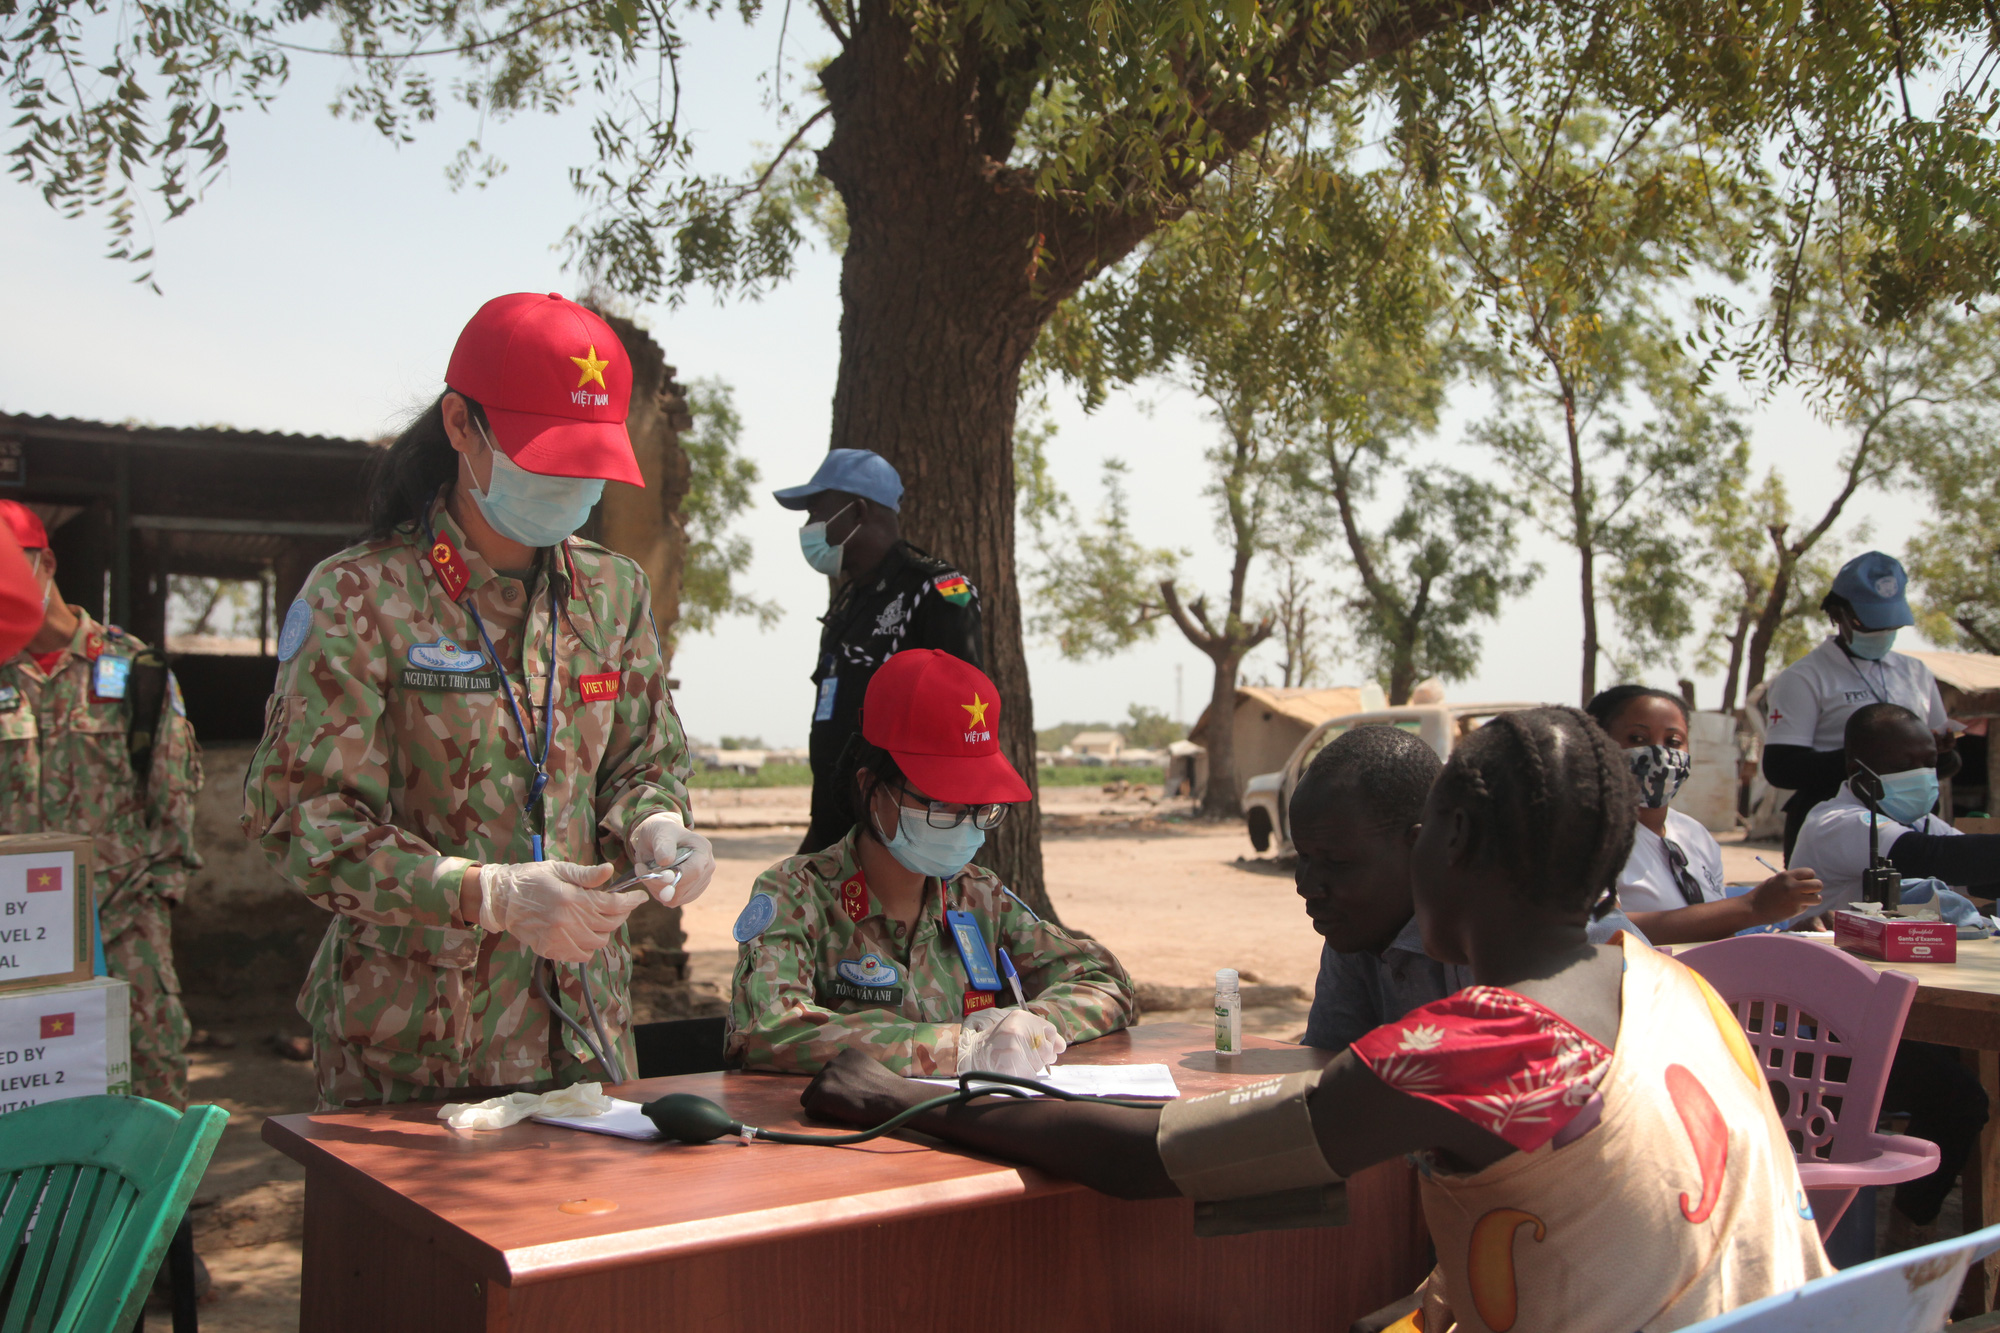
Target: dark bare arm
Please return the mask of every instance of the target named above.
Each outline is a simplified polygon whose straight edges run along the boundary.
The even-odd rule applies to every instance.
[[[948,1142],[1047,1171],[1117,1197],[1133,1199],[1171,1197],[1179,1192],[1165,1171],[1156,1144],[1160,1112],[1049,1099],[1030,1101],[991,1099],[929,1113],[912,1122],[910,1127]],[[1373,1164],[1425,1148],[1441,1149],[1462,1168],[1477,1170],[1514,1151],[1504,1141],[1436,1105],[1390,1089],[1350,1054],[1345,1052],[1330,1064],[1310,1105],[1315,1131],[1328,1164],[1345,1177]],[[809,1084],[800,1101],[811,1114],[849,1124],[873,1125],[926,1098],[934,1090],[895,1076],[870,1057],[851,1049],[838,1057]]]
[[[1636,926],[1654,944],[1698,943],[1726,938],[1746,928],[1788,920],[1819,906],[1824,886],[1810,868],[1798,867],[1773,875],[1747,894],[1666,911],[1626,913]]]

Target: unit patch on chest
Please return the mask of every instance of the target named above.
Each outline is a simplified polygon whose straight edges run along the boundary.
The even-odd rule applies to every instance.
[[[492,669],[488,656],[478,647],[464,648],[448,636],[441,636],[435,643],[414,643],[406,652],[407,666],[401,671],[400,682],[403,687],[429,691],[492,692],[498,689],[498,673]]]
[[[822,977],[818,983],[819,1001],[823,1007],[831,1007],[835,1002],[845,1001],[880,1007],[901,1008],[905,994],[905,988],[901,986],[874,987],[858,985],[839,977]]]

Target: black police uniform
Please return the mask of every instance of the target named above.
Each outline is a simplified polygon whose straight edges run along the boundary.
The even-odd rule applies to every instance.
[[[816,852],[842,839],[857,819],[846,792],[836,790],[835,768],[850,739],[860,731],[860,715],[868,684],[877,668],[897,651],[922,648],[942,650],[983,669],[980,607],[976,589],[949,564],[899,540],[870,575],[844,584],[824,617],[818,665],[812,677],[817,690],[809,747],[813,781],[810,827],[799,852]]]

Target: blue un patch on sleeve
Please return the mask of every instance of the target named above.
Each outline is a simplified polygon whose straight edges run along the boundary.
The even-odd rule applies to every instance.
[[[739,943],[746,943],[761,934],[775,919],[776,905],[772,896],[764,891],[753,894],[732,927],[732,937]]]
[[[285,617],[277,642],[277,656],[280,663],[290,661],[301,648],[310,629],[312,616],[311,609],[302,597],[292,603]]]

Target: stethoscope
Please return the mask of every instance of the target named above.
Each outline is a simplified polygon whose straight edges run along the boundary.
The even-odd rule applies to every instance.
[[[547,762],[552,747],[553,699],[557,671],[560,613],[553,570],[549,583],[550,634],[540,748],[537,752],[532,731],[507,680],[504,663],[468,592],[455,602],[467,612],[496,672],[534,773],[522,808],[530,828],[532,860],[539,862],[545,859],[546,809],[542,798],[548,782]],[[531,965],[532,989],[556,1020],[569,1030],[617,1084],[628,1081],[627,1074],[605,1029],[583,964],[577,964],[578,983],[590,1025],[588,1030],[562,1007],[559,997],[549,989],[548,978],[560,965],[534,954]],[[428,516],[437,499],[436,493],[425,510],[424,529],[427,550],[433,550],[438,542]],[[660,873],[656,866],[655,875],[637,875],[604,891],[620,890]],[[684,847],[670,869],[677,869],[693,851]],[[448,594],[449,589],[433,565],[432,571]]]

